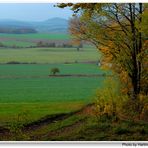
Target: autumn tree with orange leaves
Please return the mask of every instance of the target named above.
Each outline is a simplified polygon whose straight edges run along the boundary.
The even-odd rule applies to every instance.
[[[69,3],[65,4],[63,3],[58,5],[60,8],[69,7],[74,11],[74,17],[70,21],[70,31],[73,36],[78,39],[88,41],[92,43],[103,53],[104,57],[103,61],[106,66],[110,66],[119,76],[121,81],[123,82],[123,86],[122,91],[130,95],[133,100],[137,100],[140,93],[146,94],[147,96],[148,90],[148,70],[147,66],[148,62],[147,60],[148,54],[148,34],[147,29],[148,17],[147,19],[148,13],[148,9],[147,4],[137,3],[110,3],[112,4],[106,3],[79,3],[75,4]]]

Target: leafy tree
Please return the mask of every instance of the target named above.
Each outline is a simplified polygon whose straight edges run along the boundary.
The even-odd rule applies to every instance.
[[[63,3],[58,5],[60,8],[69,7],[74,11],[74,18],[72,18],[70,25],[70,30],[71,34],[77,38],[82,40],[86,40],[92,43],[100,50],[101,50],[104,56],[104,60],[103,61],[105,66],[109,66],[111,68],[117,73],[118,73],[121,79],[124,83],[124,89],[121,89],[130,95],[132,99],[136,100],[138,95],[139,95],[148,84],[146,80],[147,71],[146,69],[148,52],[147,51],[148,48],[147,43],[147,38],[148,36],[146,27],[148,22],[147,21],[148,9],[147,4],[137,3],[110,3],[112,4],[106,3],[78,3],[74,4],[70,3],[65,4]]]
[[[56,73],[60,73],[60,70],[57,68],[52,68],[50,72],[52,75],[56,75]]]

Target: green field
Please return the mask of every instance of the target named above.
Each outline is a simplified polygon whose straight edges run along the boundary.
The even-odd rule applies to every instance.
[[[108,73],[110,72],[100,70],[97,66],[98,65],[84,64],[68,64],[40,65],[37,64],[33,65],[1,65],[0,68],[0,79],[1,83],[0,84],[2,84],[0,88],[1,92],[0,101],[2,103],[8,103],[6,102],[15,103],[22,102],[26,103],[29,102],[33,103],[38,102],[42,102],[51,101],[49,102],[58,101],[62,101],[61,98],[65,101],[79,101],[80,98],[85,100],[87,100],[92,94],[94,92],[92,88],[99,87],[101,86],[101,81],[105,78],[101,77],[98,78],[94,77],[77,77],[71,77],[59,78],[61,77],[53,78],[49,78],[48,76],[50,73],[50,69],[53,67],[57,67],[59,68],[61,72],[60,74],[81,74],[79,73],[88,74],[99,74]],[[86,84],[88,84],[91,83],[91,86]],[[93,92],[91,93],[91,88]],[[90,91],[86,91],[86,90],[90,90]],[[55,93],[58,92],[60,93]]]
[[[96,89],[102,86],[102,83],[105,78],[103,77],[81,77],[49,78],[50,70],[53,67],[59,67],[61,74],[102,74],[104,73],[109,74],[109,71],[104,71],[98,68],[96,64],[29,64],[11,65],[5,64],[0,66],[0,94],[1,92],[0,99],[0,120],[2,125],[13,121],[17,118],[18,114],[23,114],[23,113],[27,114],[27,117],[30,122],[46,115],[64,112],[67,112],[78,109],[84,105],[92,101],[96,91]]]
[[[17,41],[13,40],[15,41],[11,41],[7,40],[9,41],[2,41],[2,44],[8,47],[11,46],[11,47],[15,46],[20,47],[26,47],[35,46],[36,44],[36,43],[24,41]]]
[[[23,122],[31,122],[47,115],[55,114],[60,113],[66,113],[78,109],[92,101],[94,97],[97,88],[100,88],[105,77],[59,77],[49,78],[51,68],[56,67],[60,69],[60,74],[111,74],[107,71],[104,71],[98,68],[97,63],[98,59],[100,59],[101,55],[96,49],[91,46],[86,46],[79,51],[75,48],[17,48],[19,49],[11,48],[0,48],[0,114],[0,125],[5,125],[9,124],[17,119],[19,115],[26,116]],[[26,47],[34,44],[32,40],[40,39],[47,40],[65,40],[70,38],[70,35],[58,34],[21,34],[0,34],[0,38],[4,39],[3,43],[4,43],[10,46],[17,42],[17,45],[24,47]],[[24,63],[38,63],[36,64],[4,64],[13,61]],[[83,64],[84,61],[88,63],[94,61],[94,64]]]
[[[0,48],[0,63],[6,63],[12,61],[25,62],[48,63],[61,63],[72,62],[76,62],[95,61],[99,61],[97,60],[101,57],[100,53],[94,48],[87,47],[89,48],[84,48],[79,51],[78,52],[76,48],[26,48],[20,49],[4,48]]]
[[[68,40],[70,37],[70,35],[66,34],[53,34],[39,33],[25,34],[12,34],[0,33],[0,38],[16,39],[43,39],[41,40],[45,39],[52,40],[50,39],[55,40]]]
[[[0,43],[1,43],[5,46],[9,47],[13,47],[16,46],[20,48],[21,47],[27,47],[36,46],[39,41],[41,40],[45,42],[46,43],[50,41],[55,42],[55,43],[60,42],[66,40],[64,41],[68,40],[67,41],[71,39],[71,36],[68,34],[56,34],[40,33],[24,34],[12,34],[0,33]]]
[[[103,74],[107,71],[103,71],[96,65],[98,64],[82,64],[76,63],[78,64],[13,64],[15,65],[9,64],[1,64],[0,67],[0,78],[4,77],[9,78],[15,78],[16,76],[25,77],[33,76],[44,77],[48,77],[49,73],[50,75],[50,70],[55,67],[59,68],[60,72],[60,74]]]

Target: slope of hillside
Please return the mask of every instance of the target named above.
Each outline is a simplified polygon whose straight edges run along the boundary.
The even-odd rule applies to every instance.
[[[32,32],[36,33],[36,31],[40,33],[67,33],[68,24],[68,20],[60,18],[53,18],[40,22],[28,22],[13,20],[6,19],[0,20],[0,33],[15,33],[15,30],[21,30],[25,28],[32,31],[33,29],[34,31]]]

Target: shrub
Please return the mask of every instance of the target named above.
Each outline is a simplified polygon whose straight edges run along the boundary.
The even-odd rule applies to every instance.
[[[24,124],[22,123],[28,123],[28,119],[27,115],[28,117],[28,112],[24,112],[19,114],[18,114],[15,119],[15,121],[10,124],[10,131],[12,135],[12,140],[18,141],[29,140],[30,140],[30,138],[24,131],[23,133]]]
[[[123,127],[119,127],[119,126],[115,128],[114,129],[115,134],[122,135],[122,134],[126,134],[130,132],[128,128]]]
[[[105,118],[111,119],[109,118],[117,117],[117,107],[119,96],[119,94],[117,90],[118,90],[118,86],[116,82],[114,80],[110,79],[108,79],[105,83],[105,88],[101,89],[98,90],[96,96],[96,107],[95,111],[97,118],[98,118],[101,119],[99,118],[105,119],[103,118],[107,119]]]
[[[142,94],[139,95],[137,100],[132,100],[129,96],[124,94],[121,92],[120,91],[120,83],[117,82],[117,79],[113,78],[115,79],[110,79],[106,80],[105,85],[104,83],[104,88],[98,90],[95,97],[96,101],[95,105],[96,105],[95,109],[95,113],[98,120],[104,120],[104,121],[108,119],[117,120],[120,118],[120,119],[136,121],[141,120],[148,122],[148,100],[146,95]]]
[[[146,95],[139,95],[139,100],[140,104],[139,102],[140,106],[140,117],[139,115],[140,119],[141,120],[148,121],[148,100]]]
[[[10,61],[10,62],[5,63],[7,64],[22,64],[20,62],[14,61]]]
[[[133,120],[142,120],[147,122],[148,120],[148,101],[147,96],[140,94],[137,99],[138,100],[133,100],[128,97],[128,98],[123,101],[122,102],[121,107],[122,111],[122,115],[123,113],[125,117],[126,116],[128,119]]]

